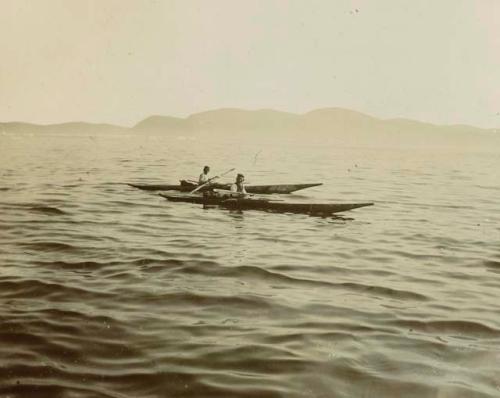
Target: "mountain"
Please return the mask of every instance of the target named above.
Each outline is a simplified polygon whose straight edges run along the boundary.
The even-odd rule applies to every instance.
[[[339,108],[328,108],[318,109],[302,114],[296,114],[266,109],[258,110],[246,110],[231,108],[224,108],[194,114],[184,119],[161,116],[154,116],[144,120],[133,127],[134,131],[163,133],[174,132],[197,133],[252,133],[256,134],[267,133],[273,134],[286,133],[327,134],[342,134],[351,133],[368,134],[385,133],[408,134],[441,133],[445,132],[456,133],[466,133],[495,132],[497,129],[481,129],[476,127],[463,125],[438,125],[400,118],[390,119],[381,119],[351,110]]]
[[[20,122],[11,122],[1,123],[0,121],[0,133],[4,132],[11,133],[30,133],[34,134],[36,133],[65,134],[69,133],[77,135],[82,134],[109,133],[120,133],[127,128],[109,124],[100,124],[80,122],[71,122],[58,124],[42,125]]]
[[[337,108],[318,109],[302,115],[268,109],[252,110],[253,111],[231,108],[226,108],[207,111],[191,115],[185,119],[176,119],[174,124],[172,118],[160,117],[149,118],[135,126],[133,130],[167,132],[172,130],[185,132],[218,133],[251,133],[255,134],[266,133],[278,134],[283,133],[298,133],[306,131],[322,132],[335,130],[356,129],[360,130],[372,128],[380,120],[358,112]]]
[[[217,131],[224,130],[232,132],[244,131],[249,132],[275,131],[278,130],[292,130],[300,119],[300,116],[295,114],[266,109],[251,111],[230,108],[228,109],[221,109],[199,113],[192,115],[187,118],[187,122],[192,130],[200,130]]]

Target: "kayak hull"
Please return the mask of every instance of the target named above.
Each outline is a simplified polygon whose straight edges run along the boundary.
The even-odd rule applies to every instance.
[[[285,184],[263,185],[246,185],[245,188],[248,193],[259,194],[287,194],[308,188],[322,185],[322,183],[309,183],[307,184]],[[168,191],[172,190],[184,192],[189,192],[195,189],[198,185],[194,184],[179,184],[175,185],[165,184],[133,184],[127,184],[135,188],[151,191]],[[230,189],[231,184],[214,183],[200,189],[201,192],[216,189]]]
[[[214,197],[207,197],[195,195],[170,195],[160,193],[159,195],[173,202],[183,202],[201,204],[208,206],[218,206],[224,208],[235,210],[257,210],[286,213],[315,214],[325,215],[342,212],[354,209],[373,205],[373,203],[298,203],[260,199],[237,198],[225,199]]]

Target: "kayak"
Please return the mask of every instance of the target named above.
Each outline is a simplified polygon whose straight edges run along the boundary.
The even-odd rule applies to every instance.
[[[373,203],[295,203],[276,200],[248,198],[222,198],[214,196],[186,195],[165,194],[161,193],[159,195],[173,202],[183,202],[201,204],[208,206],[218,206],[224,208],[235,210],[259,210],[275,212],[290,213],[297,213],[315,215],[327,215],[373,205]]]
[[[285,184],[263,185],[245,185],[245,188],[248,193],[259,194],[288,194],[299,190],[322,185],[322,183],[309,183],[307,184]],[[151,191],[167,191],[172,190],[184,192],[189,192],[195,189],[197,185],[193,183],[182,181],[181,184],[176,185],[162,184],[135,184],[129,183],[128,185],[139,189]],[[231,183],[213,183],[200,189],[201,192],[216,189],[230,189]]]

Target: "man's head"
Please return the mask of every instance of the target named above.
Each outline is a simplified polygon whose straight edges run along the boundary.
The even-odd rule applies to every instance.
[[[203,169],[203,172],[206,174],[208,174],[209,170],[210,172],[210,168],[209,166],[205,166]]]
[[[244,180],[244,175],[242,174],[237,174],[236,181],[236,183],[241,184]]]

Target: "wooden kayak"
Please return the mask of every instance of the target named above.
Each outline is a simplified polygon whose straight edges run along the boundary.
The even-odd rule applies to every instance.
[[[264,199],[246,198],[221,198],[213,196],[189,195],[182,195],[166,194],[160,193],[159,195],[173,202],[183,202],[201,204],[208,206],[218,206],[224,208],[236,210],[259,210],[275,212],[290,213],[296,213],[316,215],[327,215],[373,205],[373,203],[297,203]]]
[[[248,193],[259,194],[287,194],[304,189],[322,185],[322,183],[309,183],[307,184],[285,184],[263,185],[246,185],[245,188]],[[189,192],[195,189],[197,185],[192,183],[184,182],[178,185],[160,184],[135,184],[129,183],[128,185],[139,189],[151,191],[168,191],[172,190],[184,192]],[[216,189],[230,189],[231,183],[214,183],[200,189],[201,192]]]

